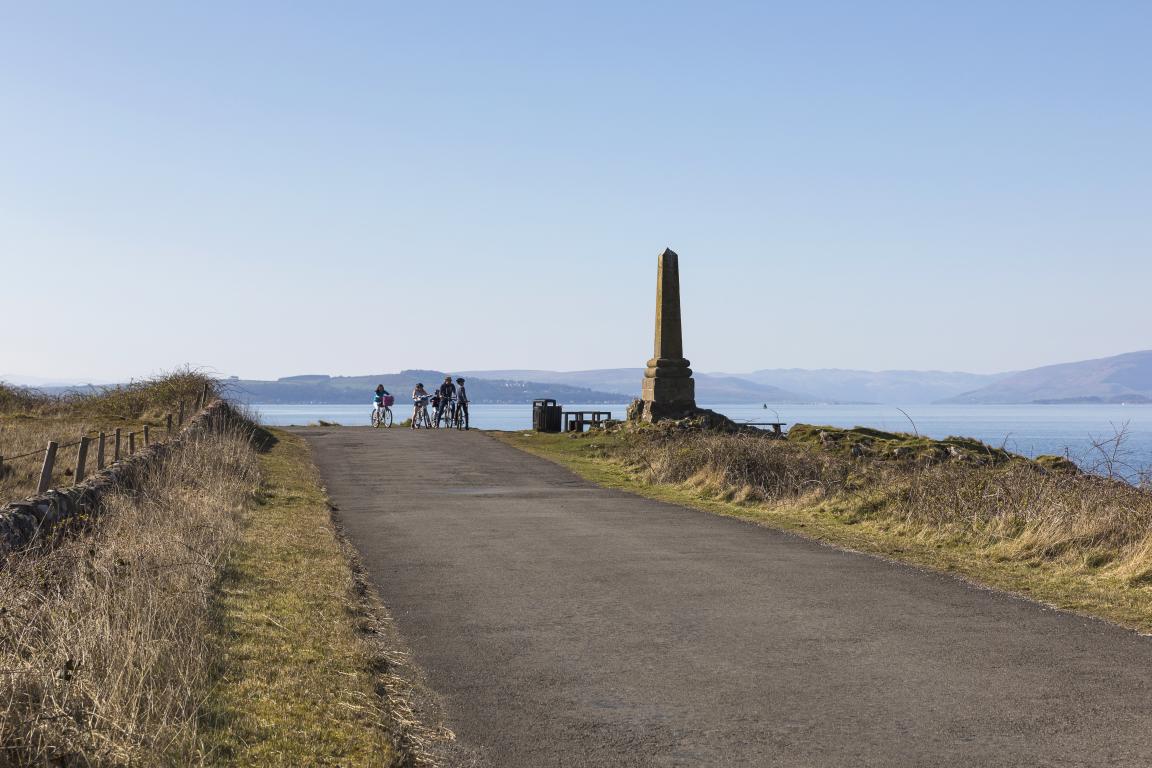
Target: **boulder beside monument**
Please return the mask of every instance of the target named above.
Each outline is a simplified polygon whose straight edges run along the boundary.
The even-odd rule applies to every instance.
[[[700,421],[704,427],[723,429],[727,431],[739,429],[738,425],[725,417],[712,411],[698,408],[695,401],[695,384],[689,362],[683,355],[682,326],[678,254],[666,248],[659,256],[658,270],[654,357],[648,361],[640,399],[633,402],[628,411],[628,420],[649,423],[689,420]]]

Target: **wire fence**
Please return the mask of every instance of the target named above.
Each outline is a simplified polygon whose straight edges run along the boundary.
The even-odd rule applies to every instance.
[[[72,482],[79,483],[88,475],[90,450],[95,449],[94,468],[98,471],[105,469],[108,464],[121,460],[154,442],[156,435],[155,429],[163,429],[163,440],[169,440],[175,431],[181,429],[188,415],[187,408],[188,401],[181,400],[173,404],[173,411],[166,414],[163,427],[154,428],[151,424],[143,424],[137,429],[120,427],[106,430],[92,429],[78,439],[65,443],[49,440],[45,448],[11,456],[0,455],[0,480],[13,468],[14,462],[36,459],[42,461],[40,476],[36,489],[36,494],[43,494],[51,487],[59,452],[67,449],[76,448],[76,458],[72,473]],[[211,395],[211,386],[206,383],[202,391],[192,402],[192,412],[200,411],[208,405]]]

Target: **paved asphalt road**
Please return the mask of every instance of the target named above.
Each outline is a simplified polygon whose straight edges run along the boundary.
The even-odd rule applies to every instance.
[[[310,428],[299,431],[307,438],[344,525],[463,742],[497,768],[568,766],[897,766],[1152,766],[1152,639],[970,585],[958,580],[819,545],[788,534],[592,486],[563,469],[476,433]]]

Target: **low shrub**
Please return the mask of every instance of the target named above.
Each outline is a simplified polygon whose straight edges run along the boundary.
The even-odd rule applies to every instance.
[[[846,487],[851,471],[851,463],[838,456],[812,450],[808,447],[753,434],[720,434],[707,432],[675,433],[652,432],[629,435],[621,458],[640,470],[650,482],[689,483],[718,490],[744,494],[745,498],[767,500],[798,496],[816,491],[825,494],[834,493]]]

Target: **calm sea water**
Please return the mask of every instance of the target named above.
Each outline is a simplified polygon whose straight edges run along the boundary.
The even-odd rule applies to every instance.
[[[1112,439],[1121,430],[1128,432],[1119,456],[1136,471],[1152,466],[1152,405],[912,405],[903,407],[904,415],[898,407],[879,405],[777,405],[765,410],[761,404],[747,405],[704,405],[737,421],[773,421],[816,424],[842,427],[865,426],[892,431],[913,432],[936,438],[954,435],[971,437],[1024,455],[1065,454],[1087,467],[1103,459],[1102,452],[1092,445]],[[371,407],[344,405],[252,405],[266,425],[304,425],[322,420],[347,425],[367,425]],[[474,428],[494,430],[523,430],[531,427],[531,405],[473,405],[470,411]],[[570,405],[567,409],[611,411],[616,418],[624,417],[624,405]],[[407,418],[406,408],[398,407],[393,410],[400,419]]]

